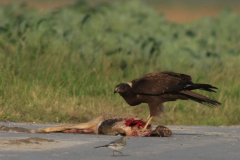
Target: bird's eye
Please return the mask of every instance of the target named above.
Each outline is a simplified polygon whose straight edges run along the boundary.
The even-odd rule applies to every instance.
[[[121,85],[120,89],[124,89],[123,85],[122,87]]]

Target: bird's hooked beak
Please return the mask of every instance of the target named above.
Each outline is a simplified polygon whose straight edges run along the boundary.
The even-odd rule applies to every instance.
[[[114,92],[115,93],[113,94],[118,93],[118,88],[115,88]]]

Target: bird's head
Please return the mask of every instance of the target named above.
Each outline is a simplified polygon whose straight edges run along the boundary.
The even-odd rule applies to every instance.
[[[129,83],[122,83],[118,85],[117,85],[114,91],[114,93],[119,93],[120,94],[128,92],[130,90],[131,86]]]

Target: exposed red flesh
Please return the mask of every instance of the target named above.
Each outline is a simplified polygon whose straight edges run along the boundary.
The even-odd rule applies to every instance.
[[[125,125],[131,127],[131,128],[135,127],[140,128],[138,127],[144,128],[144,127],[146,124],[147,123],[142,120],[137,120],[133,118],[126,120]]]

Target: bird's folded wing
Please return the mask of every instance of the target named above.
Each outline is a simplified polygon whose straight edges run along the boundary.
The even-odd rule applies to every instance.
[[[159,72],[155,73],[147,74],[146,75],[140,78],[133,81],[132,82],[132,91],[135,93],[143,94],[158,95],[165,93],[169,93],[179,91],[183,89],[186,85],[191,84],[192,84],[192,80],[190,76],[184,74],[180,74],[171,72]]]

